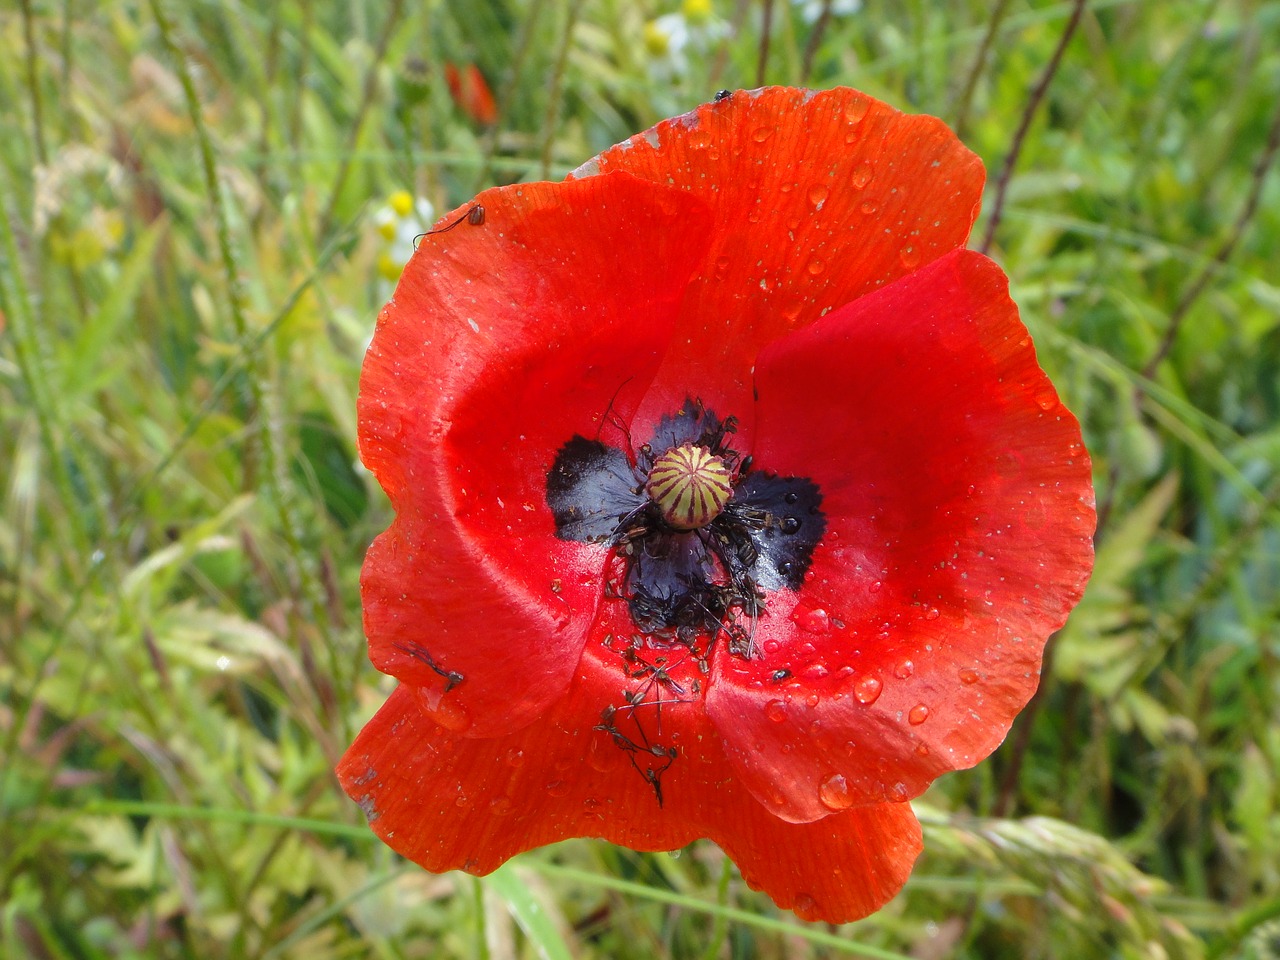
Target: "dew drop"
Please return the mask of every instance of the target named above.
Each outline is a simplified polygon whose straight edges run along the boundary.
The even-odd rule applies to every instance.
[[[939,619],[940,615],[940,611],[935,607],[929,607],[924,614],[924,620],[931,621]]]
[[[921,757],[926,757],[930,755],[930,750],[926,743],[922,742],[918,742],[915,748],[915,753]]]
[[[828,198],[830,192],[828,187],[823,184],[813,184],[808,191],[808,200],[816,207],[820,207],[824,201]]]
[[[822,608],[798,608],[792,613],[792,618],[799,628],[807,633],[824,634],[829,633],[831,628],[830,618],[826,610]]]
[[[806,698],[806,704],[811,708],[816,708],[820,702],[820,698],[818,692],[811,692]]]
[[[787,534],[794,534],[799,530],[801,523],[798,518],[791,516],[787,516],[782,520],[781,527],[782,531]]]
[[[856,189],[864,189],[873,178],[873,169],[870,163],[863,163],[853,173],[851,179],[851,185]]]
[[[723,279],[727,274],[731,261],[728,256],[721,256],[716,259],[714,274],[716,279]]]
[[[854,693],[859,702],[869,705],[875,702],[881,694],[882,684],[880,680],[871,676],[861,678],[855,685]]]
[[[522,750],[516,749],[511,749],[506,755],[506,762],[513,767],[522,765],[524,761],[524,754]]]
[[[550,796],[559,798],[566,796],[569,791],[569,785],[567,781],[561,780],[556,780],[548,783],[545,789]]]
[[[869,587],[869,592],[874,593],[879,593],[883,587],[883,583],[878,580],[872,583]]]
[[[929,708],[923,704],[918,704],[909,711],[908,720],[911,725],[917,726],[923,723],[928,719],[929,713]]]
[[[921,256],[919,250],[912,245],[908,245],[899,251],[899,257],[903,265],[908,268],[914,268],[919,264]]]
[[[816,900],[810,895],[806,893],[801,893],[796,896],[792,909],[801,919],[811,920],[816,918],[818,908]]]
[[[444,696],[433,709],[428,707],[427,712],[431,718],[451,732],[458,733],[464,732],[472,726],[472,720],[460,703],[452,697]],[[420,696],[420,702],[425,703],[425,699]]]
[[[820,259],[815,258],[810,261],[807,268],[810,274],[816,276],[821,274],[825,269],[825,263]]]
[[[854,803],[845,777],[840,774],[833,774],[822,781],[819,787],[819,797],[824,806],[834,811],[839,811],[847,809]]]
[[[914,669],[914,663],[910,660],[904,660],[895,667],[894,674],[898,679],[908,679],[913,675]]]
[[[805,678],[811,681],[815,681],[823,679],[828,676],[829,672],[827,667],[821,663],[813,663],[804,669],[803,674]]]
[[[785,705],[782,701],[777,699],[768,701],[765,707],[765,715],[771,722],[780,723],[786,720],[787,715]]]
[[[752,133],[752,139],[757,142],[762,143],[768,139],[773,133],[773,128],[766,126],[762,126],[755,129]]]
[[[966,668],[959,671],[959,678],[964,685],[971,685],[977,682],[979,678],[978,673],[972,669]]]
[[[892,802],[906,802],[909,798],[909,793],[905,784],[901,782],[898,782],[886,789],[886,799]]]
[[[502,796],[494,799],[490,802],[490,809],[493,814],[497,816],[504,816],[510,813],[512,809],[512,802],[509,797]]]
[[[863,213],[867,215],[874,215],[878,210],[878,206],[873,202],[867,201],[862,204],[860,208]]]
[[[859,123],[866,115],[870,106],[870,100],[866,98],[858,98],[845,106],[844,112],[846,120],[850,123]]]
[[[602,773],[607,771],[613,766],[611,762],[616,754],[611,745],[605,738],[592,740],[587,752],[586,760],[589,766],[596,771]]]

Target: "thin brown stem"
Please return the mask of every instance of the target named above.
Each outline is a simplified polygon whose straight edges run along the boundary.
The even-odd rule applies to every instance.
[[[979,249],[984,253],[989,251],[996,231],[1001,221],[1008,188],[1015,166],[1037,110],[1057,72],[1067,47],[1081,20],[1088,0],[1075,0],[1073,8],[1058,44],[1045,70],[1029,98],[998,179],[995,199],[984,237]]]
[[[814,24],[803,55],[800,79],[801,85],[806,85],[810,78],[814,61],[827,27],[831,19],[833,0],[823,0],[822,7],[818,18]]]
[[[957,136],[963,140],[966,134],[969,115],[977,84],[986,66],[988,56],[1010,4],[1010,0],[999,0],[988,21],[987,28],[961,93],[958,98],[954,115],[954,126]]]
[[[756,77],[756,85],[762,87],[765,83],[766,72],[770,49],[773,14],[773,0],[763,0],[762,24],[761,29]]]
[[[1193,304],[1203,293],[1210,282],[1231,257],[1257,212],[1268,172],[1280,148],[1280,108],[1276,109],[1264,147],[1253,168],[1249,194],[1229,233],[1210,260],[1190,284],[1170,314],[1165,332],[1158,347],[1142,371],[1144,378],[1153,378],[1161,364],[1167,357]]]
[[[1008,763],[1001,777],[991,815],[998,818],[1008,816],[1016,803],[1018,782],[1025,757],[1030,745],[1036,719],[1047,693],[1052,670],[1056,633],[1048,639],[1045,647],[1039,684],[1035,693],[1016,721]]]

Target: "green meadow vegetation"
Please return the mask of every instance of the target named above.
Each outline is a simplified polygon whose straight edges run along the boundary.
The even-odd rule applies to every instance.
[[[1280,2],[1267,0],[863,0],[590,0],[14,0],[0,9],[0,957],[45,960],[116,958],[807,958],[1280,958]],[[491,184],[560,177],[603,148],[716,93],[763,83],[858,87],[905,110],[943,117],[987,163],[989,189],[972,242],[1001,261],[1048,372],[1085,427],[1100,507],[1097,569],[1085,599],[1050,645],[1041,691],[990,761],[943,779],[916,803],[927,847],[903,893],[874,917],[839,928],[802,923],[751,891],[713,844],[648,855],[580,839],[521,856],[489,877],[428,874],[378,843],[331,773],[338,756],[392,687],[366,661],[357,580],[364,549],[391,517],[385,497],[355,460],[355,393],[363,348],[427,200],[439,217]],[[494,123],[474,85],[473,65],[492,88]]]

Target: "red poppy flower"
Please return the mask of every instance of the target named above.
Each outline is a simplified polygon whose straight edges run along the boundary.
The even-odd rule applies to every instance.
[[[776,88],[729,94],[604,152],[564,182],[497,187],[475,198],[485,216],[449,215],[456,228],[426,237],[381,316],[363,368],[359,406],[361,456],[390,496],[397,519],[370,549],[363,573],[364,622],[373,663],[402,682],[340,763],[341,781],[387,844],[431,870],[491,871],[516,853],[570,836],[596,836],[641,850],[669,850],[709,836],[738,864],[747,882],[805,918],[841,922],[873,912],[901,887],[922,844],[908,801],[944,772],[970,766],[993,751],[1036,686],[1044,641],[1078,600],[1092,563],[1093,497],[1079,427],[1041,370],[999,267],[963,247],[979,206],[983,166],[938,119],[904,115],[858,92]]]
[[[488,125],[496,122],[497,116],[496,102],[489,86],[480,70],[474,63],[459,67],[452,63],[445,63],[444,68],[446,82],[453,100],[466,114],[481,125]]]

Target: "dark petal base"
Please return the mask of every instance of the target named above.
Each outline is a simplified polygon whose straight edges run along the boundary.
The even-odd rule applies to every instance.
[[[617,594],[626,598],[632,619],[641,634],[692,646],[698,637],[728,632],[731,652],[751,656],[750,635],[735,624],[739,615],[754,619],[762,611],[766,593],[782,589],[799,590],[826,527],[819,487],[805,477],[783,477],[755,470],[726,444],[734,430],[734,417],[722,421],[692,398],[673,416],[663,416],[652,439],[637,451],[634,467],[625,451],[575,435],[560,450],[547,478],[547,497],[560,539],[610,545],[626,566]],[[691,443],[703,446],[735,467],[734,495],[720,515],[699,530],[681,531],[668,526],[645,493],[646,476],[655,459],[673,447]]]

